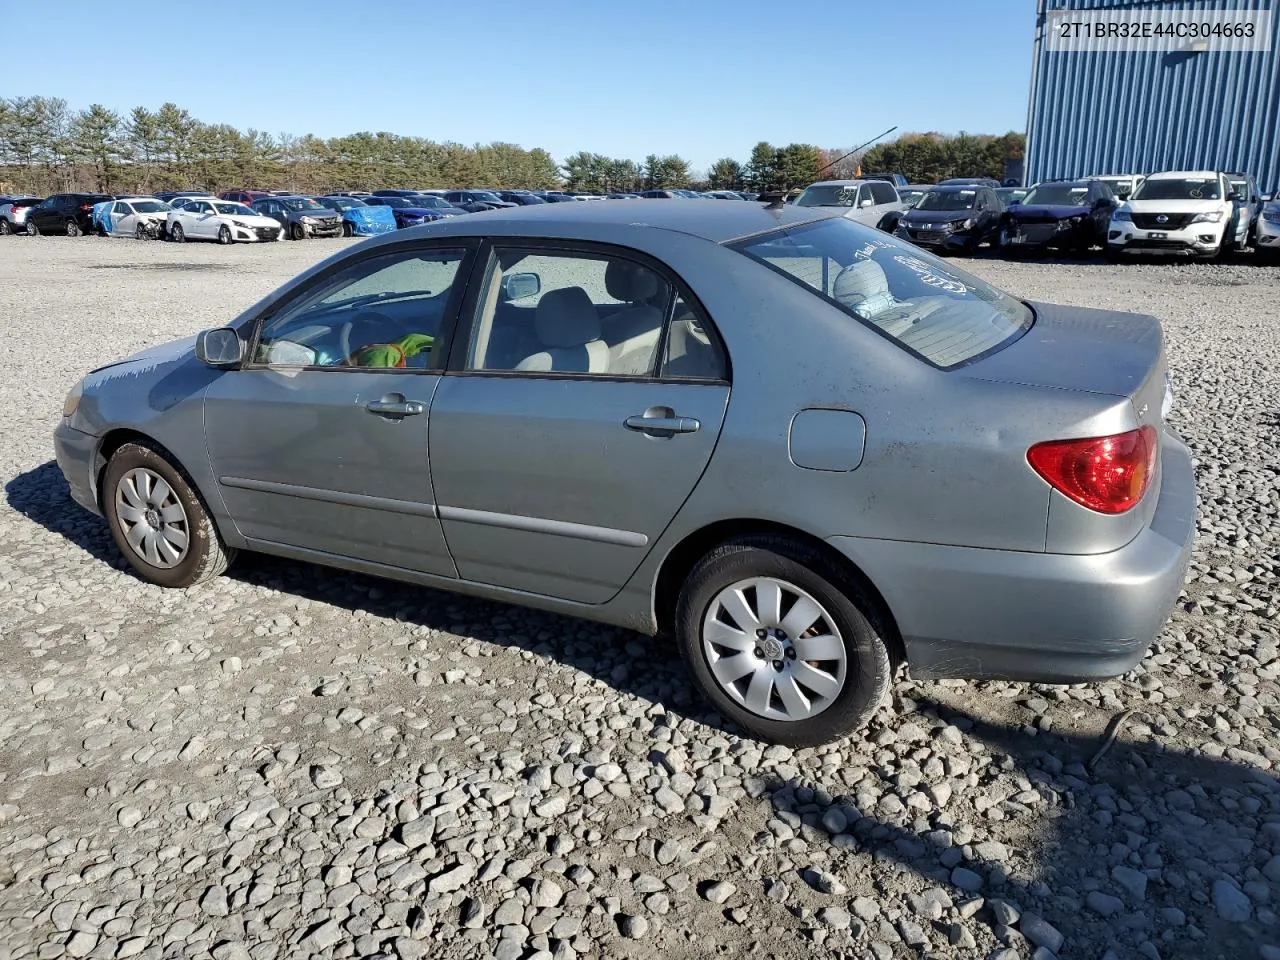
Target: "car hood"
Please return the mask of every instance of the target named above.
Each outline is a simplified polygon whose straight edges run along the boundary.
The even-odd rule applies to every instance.
[[[1090,206],[1049,204],[1019,205],[1008,208],[1008,214],[1015,219],[1064,219],[1090,214]]]
[[[326,208],[306,210],[289,210],[285,211],[288,219],[291,221],[300,219],[304,217],[311,217],[315,219],[340,219],[341,215],[336,211]]]
[[[976,379],[1129,397],[1143,385],[1162,350],[1163,335],[1159,321],[1155,317],[1125,312],[1071,307],[1055,304],[1031,303],[1037,317],[1029,330],[1009,346],[962,369],[963,375]]]
[[[195,335],[146,348],[123,359],[111,362],[92,370],[86,379],[86,382],[105,371],[112,371],[112,375],[128,373],[134,375],[153,369],[164,364],[182,360],[194,355]],[[134,367],[138,369],[126,371],[123,367]]]
[[[1137,213],[1190,213],[1211,212],[1221,209],[1227,200],[1200,199],[1198,200],[1129,200],[1124,204],[1124,208]]]
[[[950,223],[970,219],[977,216],[977,211],[973,210],[961,211],[922,211],[915,208],[911,208],[903,213],[900,221],[907,224],[928,223]]]
[[[263,214],[255,214],[251,215],[231,214],[223,214],[219,215],[222,219],[232,220],[252,226],[257,227],[280,227],[280,222],[274,218]]]

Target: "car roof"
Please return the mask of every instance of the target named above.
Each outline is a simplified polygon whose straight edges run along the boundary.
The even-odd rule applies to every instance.
[[[1148,175],[1147,179],[1171,179],[1194,178],[1215,178],[1220,174],[1216,171],[1205,171],[1165,171]]]
[[[689,234],[718,244],[783,227],[838,217],[843,213],[822,208],[783,206],[777,208],[751,203],[715,205],[689,204],[685,199],[656,200],[641,207],[621,201],[572,204],[550,204],[489,211],[415,228],[431,235],[469,236],[491,234],[508,236],[555,237],[572,239],[581,233],[583,239],[600,237],[602,228],[617,227],[619,240],[636,229],[654,229]]]
[[[867,179],[835,179],[831,180],[815,181],[807,186],[836,186],[859,185],[869,182]]]

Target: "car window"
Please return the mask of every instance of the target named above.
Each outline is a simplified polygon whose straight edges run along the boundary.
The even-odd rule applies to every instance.
[[[674,300],[660,374],[664,378],[722,380],[728,380],[728,364],[722,343],[713,327],[692,304],[678,294]]]
[[[259,337],[254,356],[254,363],[280,367],[379,368],[426,369],[430,364],[431,353],[459,278],[464,249],[425,250],[417,249],[363,260],[332,276],[266,323]]]
[[[479,304],[468,347],[466,365],[468,370],[590,374],[611,377],[652,376],[655,367],[673,287],[664,278],[648,267],[620,257],[574,252],[551,252],[499,247]]]
[[[869,185],[873,198],[877,204],[890,204],[897,201],[897,197],[893,187],[888,182],[875,182]]]
[[[1030,327],[1034,314],[1025,304],[968,273],[905,242],[842,217],[791,227],[730,245],[811,291],[926,361],[946,370],[1000,349]]]
[[[112,212],[119,215],[127,215],[132,213],[128,205],[122,202],[117,202],[113,207]]]

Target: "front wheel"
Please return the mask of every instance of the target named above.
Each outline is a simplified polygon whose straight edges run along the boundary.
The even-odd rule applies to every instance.
[[[289,229],[291,239],[299,241],[304,239],[305,235],[305,231],[302,225],[298,223],[293,223]]]
[[[354,225],[348,221],[343,221],[342,237],[349,238],[354,236]]]
[[[116,450],[107,465],[102,492],[102,506],[118,548],[141,578],[164,587],[187,587],[222,574],[234,557],[234,551],[224,547],[205,506],[184,474],[154,447],[140,443],[129,443]]]
[[[229,245],[234,241],[229,227],[225,224],[220,227],[217,237],[219,244],[224,245]]]
[[[787,539],[762,536],[733,540],[719,546],[696,564],[681,592],[677,608],[676,632],[681,654],[706,696],[721,712],[762,739],[797,747],[823,744],[852,733],[864,725],[887,695],[892,668],[876,603],[846,573],[819,552]]]
[[[184,230],[181,224],[175,223],[170,231],[171,237],[174,242],[181,243],[185,242],[186,239]]]
[[[145,224],[139,223],[135,229],[135,237],[137,240],[144,241],[149,238],[148,230]]]
[[[33,237],[37,237],[41,235],[39,229],[35,223],[29,221],[26,225],[26,235]]]
[[[12,231],[7,219],[0,218],[0,236],[8,236]]]

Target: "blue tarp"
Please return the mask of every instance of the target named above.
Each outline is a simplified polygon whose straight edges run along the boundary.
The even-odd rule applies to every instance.
[[[109,212],[115,201],[105,201],[93,204],[91,211],[91,220],[94,228],[110,234],[111,226]]]
[[[360,207],[352,207],[342,211],[343,220],[352,224],[354,235],[367,236],[394,232],[397,228],[393,210],[390,206],[373,205]]]

